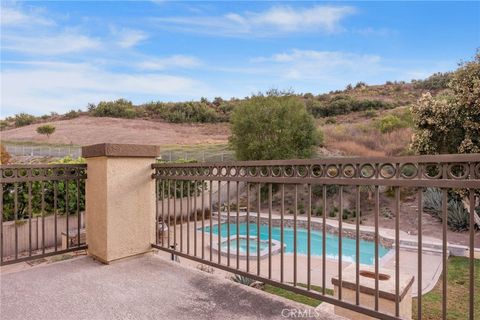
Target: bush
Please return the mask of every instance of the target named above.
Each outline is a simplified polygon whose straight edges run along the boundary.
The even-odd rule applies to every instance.
[[[48,137],[55,132],[56,128],[55,126],[48,124],[47,124],[37,127],[36,131],[38,134],[45,135],[46,135],[48,139]]]
[[[388,133],[393,131],[397,129],[404,128],[408,127],[408,123],[405,121],[401,120],[398,116],[392,115],[388,115],[383,117],[376,122],[376,125],[382,133]]]
[[[244,276],[236,274],[231,277],[231,280],[237,283],[243,284],[249,286],[255,282],[255,280]]]
[[[412,108],[413,120],[416,131],[411,146],[414,151],[421,154],[466,153],[476,153],[480,151],[480,50],[474,60],[463,64],[452,75],[449,84],[452,93],[448,95],[443,95],[433,98],[430,93],[424,94]]]
[[[315,211],[315,215],[318,216],[323,216],[323,206],[319,206],[321,207],[317,207]]]
[[[380,100],[369,100],[367,99],[359,100],[346,95],[338,94],[324,101],[309,99],[305,102],[308,112],[317,118],[322,117],[329,117],[346,114],[354,112],[370,110],[391,109],[394,105]]]
[[[89,109],[93,116],[98,117],[105,117],[128,118],[133,118],[136,116],[137,112],[131,101],[123,99],[119,99],[114,101],[100,101],[96,107],[90,106]]]
[[[413,80],[412,83],[414,84],[414,88],[420,89],[431,90],[439,90],[448,88],[448,85],[451,80],[452,76],[452,72],[448,72],[444,73],[438,72],[423,80]]]
[[[237,160],[266,160],[279,159],[308,158],[313,155],[314,147],[322,142],[321,137],[316,128],[313,117],[307,113],[305,108],[297,98],[286,96],[255,96],[239,104],[234,110],[232,117],[231,135],[229,141],[230,145],[235,152]]]
[[[162,119],[166,121],[175,123],[198,122],[203,123],[216,122],[221,120],[223,121],[227,120],[228,116],[223,118],[217,115],[216,110],[209,105],[207,101],[196,102],[192,101],[191,102],[171,103],[154,102],[144,105],[146,114],[153,118]],[[226,114],[228,107],[224,106],[222,112]]]
[[[377,115],[376,111],[372,109],[369,109],[364,112],[364,116],[368,118],[373,118],[377,116]]]
[[[450,229],[454,231],[465,231],[469,229],[469,213],[465,208],[463,202],[459,199],[453,198],[448,202],[447,209],[447,223]],[[424,211],[441,221],[443,220],[442,210],[443,198],[443,193],[440,189],[436,188],[428,188],[424,191],[423,198],[423,207]]]
[[[71,119],[79,117],[80,113],[79,111],[72,110],[68,112],[64,115],[66,117],[64,118]]]
[[[35,116],[25,113],[19,113],[21,114],[16,114],[14,117],[15,126],[17,127],[26,126],[32,124],[35,120]]]

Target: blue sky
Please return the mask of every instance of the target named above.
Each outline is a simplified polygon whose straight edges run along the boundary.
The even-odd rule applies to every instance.
[[[347,84],[362,81],[372,84],[381,84],[388,80],[408,80],[426,77],[434,72],[453,70],[459,61],[471,58],[480,44],[480,2],[217,2],[119,1],[99,2],[73,1],[21,2],[1,1],[1,116],[5,117],[21,111],[37,115],[83,108],[89,103],[124,97],[138,103],[156,100],[179,101],[220,96],[224,98],[241,97],[272,88],[285,89],[316,94],[344,88]]]

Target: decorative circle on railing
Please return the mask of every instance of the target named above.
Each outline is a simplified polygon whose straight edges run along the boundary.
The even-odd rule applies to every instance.
[[[447,176],[453,179],[464,179],[468,176],[469,172],[469,168],[468,164],[464,163],[457,163],[453,164],[449,164],[447,168]]]
[[[270,170],[268,166],[261,166],[259,170],[261,178],[262,177],[268,177],[270,173]]]
[[[379,168],[379,174],[382,178],[386,179],[390,179],[394,177],[396,173],[396,169],[393,164],[389,163],[383,163]]]
[[[218,168],[217,167],[213,167],[211,170],[211,175],[214,176],[218,176],[220,172]]]
[[[250,167],[246,170],[248,170],[248,175],[252,177],[253,177],[257,176],[258,172],[258,171],[257,167]]]
[[[331,164],[326,167],[326,173],[327,177],[331,178],[335,178],[339,176],[340,175],[340,171],[338,165]]]
[[[406,163],[400,166],[400,173],[403,178],[408,179],[412,179],[418,176],[418,166],[413,163]]]
[[[240,167],[238,170],[238,176],[241,177],[245,177],[247,174],[247,169],[244,167]]]
[[[293,166],[292,165],[288,165],[283,168],[284,175],[287,177],[292,177],[294,175],[295,171]]]
[[[230,167],[229,170],[229,176],[233,177],[237,176],[238,171],[236,167]]]
[[[11,169],[7,169],[3,170],[3,177],[6,178],[13,178],[15,175],[15,171]]]
[[[368,163],[367,164],[363,164],[361,165],[359,170],[360,172],[360,177],[363,178],[372,178],[375,174],[375,169],[373,165]]]
[[[442,165],[438,163],[427,163],[423,165],[424,169],[423,172],[423,176],[428,179],[437,179],[441,177],[443,172],[442,171]]]
[[[18,169],[17,172],[17,177],[25,177],[29,174],[28,173],[26,169]]]
[[[302,165],[298,165],[300,166],[296,166],[295,170],[296,176],[304,178],[305,177],[309,174],[308,166]]]
[[[474,172],[475,172],[475,176],[478,180],[480,177],[480,161],[475,167]]]
[[[282,172],[281,167],[277,166],[275,166],[271,168],[271,174],[273,177],[277,177],[281,176]]]
[[[342,176],[346,178],[351,178],[355,177],[356,173],[356,169],[354,165],[352,164],[347,164],[342,167]]]
[[[315,177],[321,177],[323,174],[323,170],[321,165],[315,164],[317,165],[312,165],[310,171],[312,176]]]
[[[225,176],[223,177],[227,176],[228,172],[228,171],[227,167],[221,167],[220,172],[221,176]]]
[[[186,168],[182,168],[181,171],[181,175],[183,176],[187,176],[188,174],[188,172]]]

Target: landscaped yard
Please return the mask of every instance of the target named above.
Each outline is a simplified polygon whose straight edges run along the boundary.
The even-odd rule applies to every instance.
[[[462,320],[468,318],[468,313],[469,301],[468,297],[469,285],[469,263],[468,258],[458,257],[451,257],[448,262],[447,307],[447,319]],[[442,318],[442,279],[441,277],[434,289],[423,297],[423,319],[430,320],[436,320]],[[311,298],[304,295],[280,288],[275,287],[267,284],[265,287],[265,291],[288,299],[314,307],[318,306],[321,302],[320,300]],[[475,318],[480,318],[480,260],[475,260]],[[417,308],[416,299],[413,299],[413,316],[416,320]],[[321,287],[312,285],[312,290],[321,292]],[[333,294],[333,290],[327,290],[327,294]],[[304,283],[298,285],[304,287]]]

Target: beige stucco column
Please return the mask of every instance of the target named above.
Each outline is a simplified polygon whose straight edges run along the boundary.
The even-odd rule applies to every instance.
[[[100,144],[82,147],[82,155],[86,158],[87,164],[86,197],[86,239],[88,246],[88,253],[103,263],[109,263],[115,260],[147,252],[151,250],[150,244],[155,242],[155,184],[151,176],[152,171],[151,165],[159,154],[159,147],[146,145],[110,144]]]

